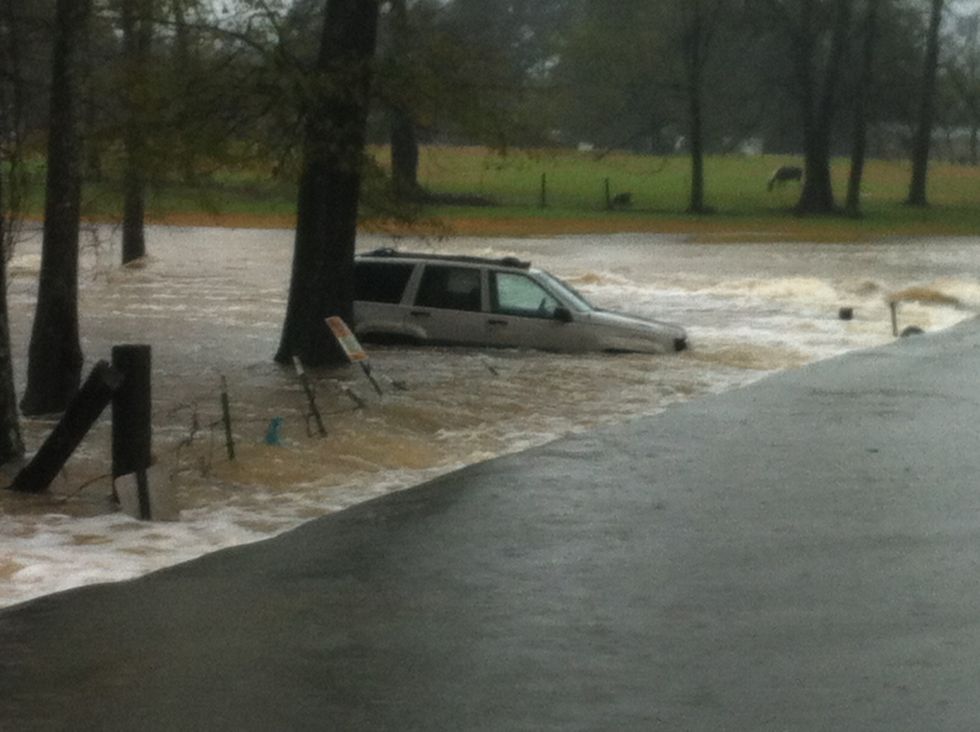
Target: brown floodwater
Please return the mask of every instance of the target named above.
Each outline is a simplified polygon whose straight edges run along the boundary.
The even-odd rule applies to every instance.
[[[149,343],[153,349],[155,487],[175,502],[178,521],[139,523],[109,501],[109,426],[102,420],[46,495],[25,497],[0,490],[0,606],[80,584],[130,577],[230,545],[264,538],[320,515],[418,482],[464,465],[538,445],[578,431],[655,414],[679,402],[738,387],[774,372],[892,340],[889,300],[897,298],[900,323],[934,331],[973,316],[980,305],[980,239],[893,241],[874,244],[695,244],[676,237],[634,235],[532,239],[466,239],[399,241],[393,245],[435,251],[497,256],[514,253],[566,279],[597,305],[680,323],[690,331],[691,351],[676,355],[570,355],[472,349],[375,348],[369,352],[386,394],[379,399],[358,369],[313,373],[318,402],[326,418],[328,436],[312,436],[302,388],[293,372],[272,363],[285,308],[292,232],[159,227],[148,230],[149,257],[137,268],[120,268],[116,231],[104,227],[91,231],[83,254],[80,305],[83,346],[88,368],[119,343]],[[19,244],[10,266],[10,304],[18,388],[22,388],[40,257],[36,232]],[[229,462],[219,421],[221,377],[229,386],[237,459]],[[27,448],[36,449],[52,425],[48,420],[23,420]],[[263,443],[271,421],[281,419],[281,445]],[[392,246],[391,240],[365,236],[359,247]],[[839,320],[838,309],[854,307],[854,320]],[[359,409],[349,390],[367,404]]]

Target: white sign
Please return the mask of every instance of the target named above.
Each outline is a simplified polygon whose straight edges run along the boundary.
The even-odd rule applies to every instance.
[[[360,344],[352,332],[341,318],[337,316],[331,316],[326,319],[326,322],[335,337],[347,356],[351,363],[367,361],[368,357]]]

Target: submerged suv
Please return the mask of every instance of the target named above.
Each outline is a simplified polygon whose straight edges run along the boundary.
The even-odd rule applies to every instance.
[[[406,343],[528,348],[570,352],[606,351],[663,353],[685,350],[687,334],[680,326],[597,309],[563,281],[512,256],[499,259],[407,253],[391,249],[380,249],[355,257],[354,329],[357,337],[367,342]]]

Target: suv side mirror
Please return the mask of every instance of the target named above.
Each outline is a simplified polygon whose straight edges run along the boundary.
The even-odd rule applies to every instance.
[[[569,323],[573,322],[573,317],[571,311],[565,307],[557,307],[554,311],[554,318],[563,323]]]

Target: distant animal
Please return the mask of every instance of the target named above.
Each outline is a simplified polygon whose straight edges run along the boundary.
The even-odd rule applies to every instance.
[[[772,192],[777,185],[781,185],[786,182],[791,181],[802,181],[803,175],[803,168],[796,166],[779,166],[772,174],[767,185],[767,191]]]
[[[632,204],[632,196],[631,192],[623,192],[615,195],[611,200],[611,206],[614,208],[629,208]]]

